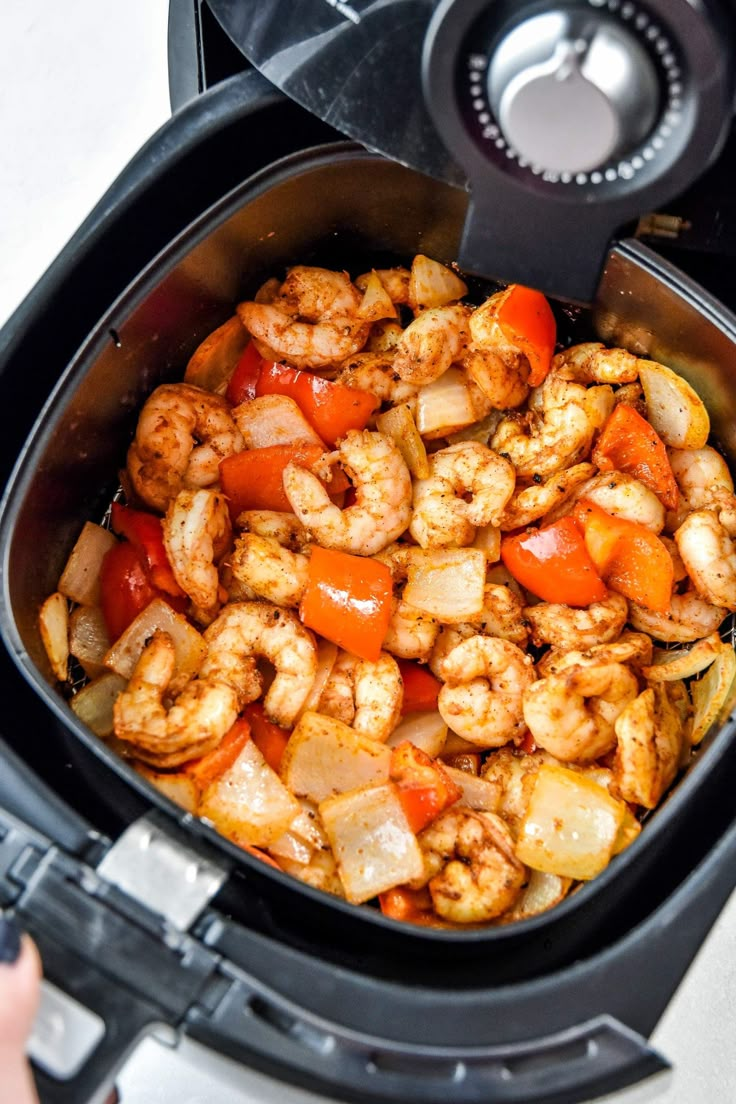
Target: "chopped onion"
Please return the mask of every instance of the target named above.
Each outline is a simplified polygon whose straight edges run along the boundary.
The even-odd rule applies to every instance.
[[[66,597],[57,591],[45,600],[39,612],[39,625],[41,638],[55,678],[65,682],[68,676],[69,647],[68,640],[69,623],[68,604]]]
[[[703,402],[686,380],[671,369],[654,361],[639,360],[639,376],[646,399],[648,420],[666,445],[677,448],[690,449],[700,449],[706,445],[710,428],[710,420]]]
[[[477,421],[477,416],[472,394],[465,374],[461,368],[451,367],[436,380],[420,388],[417,394],[416,424],[421,436],[427,439],[443,437],[461,430]]]
[[[71,615],[69,623],[69,651],[79,662],[89,678],[94,678],[105,672],[104,658],[110,647],[110,641],[104,617],[99,607],[78,606]]]
[[[413,259],[409,284],[409,304],[414,311],[438,307],[461,299],[469,292],[466,283],[450,268],[422,254],[417,254]]]
[[[404,593],[404,600],[417,609],[434,617],[447,624],[461,623],[472,619],[482,613],[487,564],[485,553],[478,549],[463,548],[432,550],[413,549],[408,569],[408,579]]]
[[[653,661],[651,666],[642,667],[642,675],[651,682],[673,681],[694,676],[707,668],[721,651],[722,643],[719,634],[715,632],[709,636],[701,639],[689,647],[673,649],[655,649],[653,653]]]
[[[298,441],[316,444],[324,447],[321,439],[305,417],[295,400],[285,395],[274,394],[261,396],[241,403],[233,411],[233,416],[243,436],[247,450],[271,446],[291,444]]]
[[[330,796],[361,786],[385,781],[388,777],[391,754],[390,748],[357,732],[337,719],[309,711],[300,718],[286,746],[281,765],[281,774],[290,791],[298,796],[318,802]]]
[[[632,843],[641,832],[641,823],[634,815],[628,805],[626,805],[623,819],[614,845],[613,852],[614,855],[622,851]]]
[[[476,441],[483,444],[488,444],[490,437],[494,434],[504,415],[503,411],[494,409],[487,415],[481,419],[476,421],[468,427],[447,435],[447,439],[450,444],[467,441]]]
[[[134,762],[134,769],[157,789],[177,805],[191,813],[196,813],[199,802],[199,790],[193,778],[185,772],[160,772],[139,762]]]
[[[510,912],[505,914],[503,918],[504,922],[523,920],[542,913],[548,910],[560,902],[567,894],[572,884],[572,879],[549,873],[532,870],[528,885]]]
[[[366,321],[374,322],[397,317],[397,311],[388,293],[375,270],[372,270],[365,280],[363,297],[357,312],[359,318]]]
[[[717,654],[705,675],[690,684],[690,688],[694,709],[691,742],[693,746],[701,742],[708,731],[726,709],[732,707],[734,698],[733,691],[736,674],[736,656],[731,645],[721,642]]]
[[[561,767],[542,764],[537,774],[527,809],[520,826],[516,850],[517,857],[532,869],[582,880],[593,878],[607,866],[616,844],[626,809],[625,804],[612,798],[602,787],[580,774]]]
[[[418,479],[429,478],[430,468],[425,446],[409,406],[405,403],[391,408],[376,418],[376,428],[395,442],[411,474]]]
[[[127,680],[118,674],[109,671],[90,682],[73,697],[69,703],[76,716],[99,737],[106,740],[114,731],[113,718],[113,708],[115,700],[127,684]]]
[[[453,781],[462,791],[461,804],[466,805],[477,811],[497,812],[501,800],[502,790],[500,783],[478,776],[445,764],[443,768]],[[469,745],[477,750],[475,745]]]
[[[321,801],[319,811],[335,857],[348,902],[359,904],[396,885],[408,882],[422,875],[424,867],[422,855],[415,835],[409,827],[396,788],[390,783],[377,786],[367,786]]]
[[[207,646],[201,634],[181,615],[177,613],[162,599],[154,599],[135,619],[109,650],[104,658],[105,666],[123,676],[126,680],[130,678],[148,640],[156,630],[165,631],[171,636],[175,651],[175,664],[174,675],[169,687],[170,692],[174,694],[184,686],[197,672],[206,652]]]
[[[102,561],[109,550],[117,543],[116,538],[111,531],[88,521],[84,526],[73,548],[59,581],[59,591],[73,602],[89,606],[98,606],[100,601],[100,587],[99,580]]]
[[[239,317],[235,315],[229,319],[206,337],[197,348],[188,362],[184,377],[185,382],[212,392],[223,394],[236,365],[248,342],[250,336],[240,321]]]
[[[488,525],[478,528],[473,542],[472,547],[483,551],[489,564],[494,564],[500,562],[501,532],[500,528],[489,523]]]
[[[199,815],[210,820],[221,833],[240,845],[268,846],[285,832],[301,810],[297,800],[267,763],[252,740],[248,740],[233,764],[207,788],[200,803]]]
[[[439,713],[435,711],[422,712],[407,714],[393,731],[386,742],[386,746],[395,747],[406,740],[433,758],[442,752],[448,732],[447,726]]]
[[[325,685],[331,673],[337,658],[338,651],[337,644],[320,637],[317,646],[317,666],[312,687],[302,708],[297,715],[297,719],[307,712],[315,711]]]

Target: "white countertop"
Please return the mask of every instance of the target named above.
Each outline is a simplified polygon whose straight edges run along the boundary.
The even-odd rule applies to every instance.
[[[4,84],[0,120],[0,325],[19,303],[135,151],[169,117],[166,40],[167,0],[73,0],[63,5],[56,0],[5,0],[0,57]],[[736,1009],[731,995],[736,991],[736,898],[732,898],[654,1034],[652,1044],[673,1062],[675,1071],[615,1097],[616,1104],[639,1104],[647,1099],[669,1104],[736,1100]],[[219,1104],[318,1104],[317,1098],[215,1058],[190,1042],[174,1050],[150,1038],[141,1045],[118,1079],[124,1104]]]

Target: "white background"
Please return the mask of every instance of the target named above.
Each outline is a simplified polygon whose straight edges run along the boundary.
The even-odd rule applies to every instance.
[[[0,56],[3,90],[0,100],[0,325],[19,303],[135,151],[169,116],[166,58],[167,0],[4,0]],[[736,1007],[736,905],[733,898],[653,1037],[653,1043],[675,1063],[675,1073],[617,1096],[615,1104],[637,1104],[646,1099],[668,1104],[706,1103],[736,1100]],[[282,1104],[316,1104],[316,1098],[211,1057],[189,1043],[176,1052],[149,1039],[143,1043],[118,1079],[124,1104],[253,1104],[278,1101]]]

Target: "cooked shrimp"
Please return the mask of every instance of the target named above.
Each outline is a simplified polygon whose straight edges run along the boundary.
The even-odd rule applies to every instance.
[[[608,643],[619,637],[627,620],[628,609],[627,600],[612,591],[604,600],[590,604],[587,608],[579,609],[557,603],[542,603],[524,608],[524,616],[531,626],[533,642],[538,645],[547,643],[558,649],[584,651],[597,644]]]
[[[468,319],[470,308],[457,304],[426,309],[404,331],[396,347],[394,368],[401,379],[410,384],[420,386],[430,383],[441,376],[453,362],[460,360],[467,346],[468,338]]]
[[[616,471],[598,473],[575,487],[560,505],[545,515],[544,523],[548,524],[570,512],[580,499],[589,499],[611,515],[642,524],[657,534],[661,533],[665,523],[665,509],[658,497],[642,483],[631,475]]]
[[[284,489],[292,508],[314,541],[322,546],[369,557],[385,548],[405,530],[411,518],[411,476],[398,448],[391,439],[378,432],[351,430],[341,441],[333,457],[340,460],[354,486],[356,503],[343,511],[331,501],[322,483],[313,473],[291,462],[285,469],[283,480]]]
[[[652,640],[646,633],[625,631],[619,637],[611,642],[595,645],[583,651],[550,649],[537,663],[537,670],[540,677],[558,673],[572,666],[596,666],[611,662],[624,663],[637,668],[651,664],[653,648]]]
[[[462,641],[446,655],[440,666],[441,676],[445,681],[438,698],[438,709],[446,723],[456,734],[481,747],[499,747],[509,742],[523,730],[522,693],[535,680],[532,659],[512,643],[498,638],[476,635]]]
[[[714,492],[723,491],[733,495],[734,485],[730,472],[724,459],[716,450],[709,446],[698,449],[668,449],[668,458],[681,494],[690,510],[695,510],[712,505]]]
[[[286,872],[315,888],[344,899],[345,893],[333,853],[329,848],[315,850],[307,864],[299,863],[279,855],[278,864]]]
[[[442,664],[445,658],[457,644],[471,636],[478,635],[501,638],[524,648],[528,641],[529,634],[525,619],[523,602],[515,592],[504,584],[488,583],[484,589],[484,601],[481,613],[470,621],[441,627],[429,659],[430,669],[441,678]]]
[[[487,397],[493,408],[508,409],[521,405],[529,393],[528,379],[530,368],[528,360],[520,348],[508,340],[496,318],[498,299],[507,295],[505,290],[490,297],[469,316],[468,325],[471,342],[462,363],[470,377]]]
[[[336,717],[371,739],[384,742],[395,728],[400,716],[403,699],[403,685],[398,665],[393,657],[383,652],[377,661],[372,662],[343,651],[339,655],[325,684],[317,708],[317,712]]]
[[[477,527],[497,523],[514,490],[515,475],[511,464],[485,445],[475,441],[460,441],[430,456],[430,474],[427,479],[416,480],[414,486],[414,509],[409,532],[424,549],[471,545]]]
[[[303,551],[309,542],[304,528],[294,514],[280,511],[262,510],[249,510],[241,513],[236,520],[237,527],[260,536],[274,539],[283,547],[295,551]]]
[[[383,402],[393,405],[410,402],[416,395],[418,388],[414,385],[403,381],[393,366],[393,356],[389,354],[381,354],[370,352],[361,352],[350,358],[342,365],[336,380],[346,386],[372,393]]]
[[[236,719],[239,711],[238,696],[230,685],[210,678],[202,677],[190,681],[168,709],[164,701],[175,669],[175,653],[173,641],[167,633],[157,630],[143,650],[127,686],[118,696],[114,704],[114,730],[117,738],[134,745],[137,758],[161,767],[175,766],[215,748]]]
[[[629,623],[638,631],[647,633],[656,640],[668,643],[683,643],[696,641],[716,631],[727,614],[726,608],[712,604],[691,589],[681,594],[673,593],[669,609],[663,613],[652,611],[633,602],[629,602]]]
[[[362,348],[368,336],[370,326],[356,315],[361,302],[361,295],[346,273],[309,266],[295,266],[290,269],[277,297],[271,303],[243,302],[237,306],[238,317],[264,353],[274,359],[284,358],[296,367],[315,368],[335,366]]]
[[[149,397],[140,414],[134,440],[129,449],[127,459],[128,472],[136,493],[148,506],[163,512],[181,488],[213,487],[219,480],[219,463],[225,457],[242,450],[244,443],[225,398],[188,384],[162,384]]]
[[[436,619],[412,606],[399,597],[393,597],[391,616],[386,634],[383,641],[383,650],[399,658],[427,661],[434,646],[440,626]]]
[[[167,555],[177,582],[194,604],[194,619],[204,624],[211,622],[219,607],[219,578],[217,565],[229,546],[232,533],[229,512],[225,498],[218,492],[202,489],[180,491],[170,505],[163,520],[163,537]]]
[[[621,348],[607,348],[601,343],[590,342],[573,346],[557,354],[553,359],[552,370],[558,374],[560,378],[583,383],[619,384],[631,384],[638,380],[639,370],[639,358]]]
[[[591,402],[584,387],[573,383],[567,383],[549,375],[545,383],[531,393],[528,414],[512,414],[503,419],[494,434],[491,443],[493,448],[511,462],[519,475],[525,478],[546,477],[583,460],[590,448],[597,425],[597,416],[592,415]]]
[[[492,813],[475,811],[465,807],[455,806],[442,813],[418,837],[424,860],[425,868],[422,884],[427,884],[435,912],[446,920],[463,924],[483,923],[500,915],[513,905],[528,877],[527,869],[515,856],[513,839],[502,819]]]
[[[200,677],[216,679],[233,687],[237,691],[240,707],[259,698],[263,689],[263,678],[257,666],[257,657],[266,658],[275,668],[275,676],[264,698],[264,709],[270,720],[287,728],[293,724],[307,697],[314,681],[317,663],[315,642],[293,613],[264,601],[247,601],[228,604],[203,635],[209,649],[200,670]]]
[[[568,506],[575,499],[580,488],[590,481],[596,470],[594,465],[587,463],[581,463],[550,476],[546,479],[518,488],[506,506],[500,521],[500,529],[508,531],[526,526],[553,511],[555,516],[560,516],[564,511],[563,507]]]
[[[272,537],[263,537],[253,532],[245,532],[237,538],[230,560],[231,573],[236,580],[250,589],[254,596],[268,600],[278,606],[297,607],[306,589],[308,577],[308,557],[300,553],[290,551]]]
[[[623,800],[651,809],[655,807],[677,773],[687,735],[687,724],[691,708],[684,684],[680,681],[652,684],[627,705],[615,722],[617,748],[613,766],[613,773],[616,791]]]
[[[523,692],[523,717],[536,743],[561,761],[583,762],[596,759],[610,751],[615,744],[614,722],[623,710],[638,694],[638,682],[633,673],[623,664],[613,662],[594,666],[573,666],[559,673],[536,681]]]
[[[736,546],[731,534],[727,531],[717,513],[708,509],[700,509],[689,514],[673,536],[688,573],[698,593],[710,603],[731,610],[736,610]]]

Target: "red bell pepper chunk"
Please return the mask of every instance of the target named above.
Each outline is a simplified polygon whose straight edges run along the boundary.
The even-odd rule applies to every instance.
[[[429,891],[426,887],[415,891],[404,885],[394,887],[378,895],[380,909],[383,915],[395,920],[420,924],[431,924],[437,921]]]
[[[428,826],[440,813],[460,799],[462,792],[438,762],[406,740],[392,750],[388,777],[396,784],[400,800],[410,828],[416,833]]]
[[[403,682],[403,699],[402,714],[436,710],[439,691],[442,684],[424,666],[412,661],[399,659],[398,663]]]
[[[540,529],[531,528],[521,533],[503,538],[501,544],[501,559],[514,578],[530,592],[543,600],[583,608],[606,597],[608,591],[590,555],[581,531],[572,517],[566,516]]]
[[[603,471],[617,470],[632,475],[655,493],[667,509],[676,510],[679,495],[678,488],[667,454],[665,445],[654,429],[632,406],[620,402],[607,420],[593,452],[592,460]]]
[[[291,512],[291,507],[283,487],[283,473],[288,463],[294,462],[308,468],[315,464],[324,453],[320,445],[307,441],[284,445],[276,445],[244,451],[226,457],[219,465],[221,488],[228,499],[231,516],[234,520],[242,511],[262,509]],[[334,467],[333,476],[328,488],[330,495],[336,495],[345,491],[349,483],[339,467]]]
[[[153,586],[145,570],[136,547],[128,541],[122,541],[110,549],[104,557],[100,571],[100,604],[111,641],[116,641],[134,619],[156,597],[162,598],[178,611],[183,613],[186,608],[186,597],[177,598]]]
[[[300,605],[300,618],[305,625],[342,648],[366,660],[375,661],[379,658],[391,615],[393,586],[390,568],[376,560],[327,549],[314,545],[310,554],[307,586]]]
[[[249,341],[239,359],[228,383],[225,395],[226,399],[234,406],[256,397],[258,380],[263,366],[272,364],[263,358],[252,341]]]
[[[245,707],[243,714],[245,723],[249,723],[252,740],[269,766],[278,773],[280,769],[282,757],[291,733],[272,722],[268,719],[262,705],[255,703]]]
[[[193,777],[201,793],[232,766],[250,737],[250,725],[245,718],[239,717],[225,735],[217,747],[203,756],[185,763],[181,769]]]
[[[669,609],[674,581],[674,563],[664,543],[648,528],[638,523],[610,515],[590,500],[583,499],[575,505],[574,515],[583,530],[586,546],[601,575],[610,589],[653,611],[665,612]]]
[[[118,502],[113,502],[111,510],[111,526],[117,534],[126,538],[136,549],[144,569],[152,585],[158,589],[179,598],[184,593],[177,582],[167,555],[163,537],[162,523],[160,518],[147,512],[133,509]]]
[[[530,374],[528,380],[530,386],[539,386],[549,372],[556,342],[556,321],[548,301],[542,293],[523,285],[515,284],[508,288],[505,297],[501,298],[496,313],[496,318],[505,336],[525,354],[530,364]]]
[[[364,429],[371,415],[380,405],[380,400],[372,394],[324,379],[310,372],[289,367],[280,363],[264,362],[259,375],[256,387],[256,395],[280,394],[288,396],[296,401],[304,415],[322,440],[332,446],[351,429]]]

